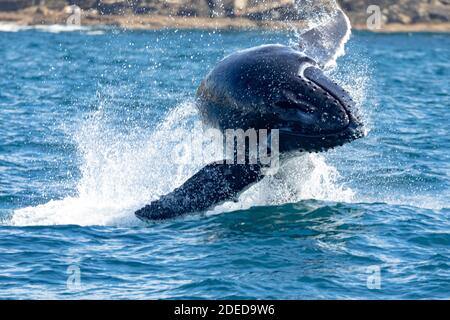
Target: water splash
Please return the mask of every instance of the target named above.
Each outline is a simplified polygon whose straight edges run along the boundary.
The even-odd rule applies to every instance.
[[[349,18],[334,0],[325,0],[319,1],[304,0],[295,2],[297,12],[299,17],[302,21],[306,21],[306,28],[299,30],[295,29],[296,35],[295,39],[290,44],[296,47],[306,55],[312,58],[326,69],[331,69],[335,67],[337,58],[345,54],[345,45],[351,37],[351,24]]]
[[[323,155],[317,154],[302,154],[284,164],[276,175],[266,177],[260,182],[250,188],[241,195],[238,202],[227,202],[211,210],[208,214],[216,214],[224,212],[247,209],[256,206],[265,206],[280,205],[288,203],[295,203],[304,200],[312,199],[319,200],[341,202],[353,202],[355,194],[354,191],[339,182],[340,175],[336,168],[327,164]]]
[[[20,209],[15,211],[11,221],[12,225],[54,225],[65,224],[88,225],[135,225],[139,223],[133,214],[138,208],[181,185],[211,159],[205,158],[193,158],[191,162],[180,164],[174,157],[173,148],[180,145],[192,154],[201,153],[205,145],[184,138],[188,135],[202,139],[202,127],[198,125],[198,113],[193,103],[187,102],[175,107],[156,128],[147,132],[124,134],[114,126],[102,107],[94,112],[82,124],[74,136],[81,158],[81,178],[78,183],[76,196],[71,196],[61,200],[54,200],[42,205]],[[276,176],[268,177],[242,194],[238,203],[227,203],[216,208],[213,212],[220,212],[260,205],[268,205],[299,201],[305,199],[319,199],[337,201],[351,201],[353,194],[351,190],[336,184],[338,174],[335,168],[326,164],[323,156],[306,154],[287,162]]]
[[[39,206],[20,209],[14,212],[11,223],[15,225],[45,225],[66,224],[89,225],[134,225],[139,223],[133,213],[142,206],[181,185],[203,166],[212,160],[207,158],[192,158],[190,162],[181,164],[176,161],[173,150],[181,146],[191,154],[201,154],[206,145],[184,138],[187,136],[196,137],[204,142],[202,129],[195,105],[188,101],[177,106],[153,129],[134,128],[125,132],[116,117],[123,116],[110,111],[107,103],[100,102],[99,109],[88,116],[74,132],[73,139],[77,146],[81,160],[80,165],[81,177],[77,185],[76,196],[71,196],[61,200],[55,200]],[[339,174],[333,166],[328,165],[323,155],[305,154],[287,162],[276,176],[266,178],[243,193],[237,203],[229,202],[215,208],[212,212],[217,213],[260,205],[272,205],[311,199],[350,202],[354,197],[354,191],[339,184]],[[332,53],[328,58],[336,59],[347,39],[350,31],[346,29],[344,39],[340,39],[339,46],[331,46],[330,38],[324,38],[324,47],[317,51],[313,51],[312,42],[303,42],[309,54],[319,53],[329,46]],[[330,11],[325,10],[310,21],[315,30],[325,32],[330,25]],[[308,32],[299,36],[306,39],[313,34]],[[214,145],[205,147],[214,149]]]

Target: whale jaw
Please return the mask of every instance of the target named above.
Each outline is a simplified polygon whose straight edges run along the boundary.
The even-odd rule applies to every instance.
[[[278,126],[280,133],[280,150],[286,152],[295,151],[322,152],[366,136],[366,132],[362,121],[357,114],[356,104],[347,91],[324,75],[322,71],[314,65],[310,65],[304,68],[297,78],[291,80],[295,84],[289,92],[285,90],[280,101],[275,102],[276,111],[282,125]]]
[[[299,151],[320,152],[348,143],[365,135],[362,122],[356,115],[356,106],[348,93],[325,76],[314,61],[291,48],[279,45],[267,45],[232,54],[220,62],[203,81],[197,92],[197,105],[205,125],[224,131],[230,129],[244,131],[251,129],[279,130],[279,156],[288,156]],[[237,199],[239,194],[264,177],[266,171],[262,164],[229,164],[222,162],[207,165],[170,194],[165,195],[136,212],[138,218],[145,221],[173,218],[190,213],[205,211],[223,202]],[[273,140],[270,136],[271,148]]]
[[[293,49],[282,45],[266,45],[235,53],[222,60],[204,79],[197,92],[197,103],[203,122],[207,125],[223,131],[230,129],[255,129],[280,130],[280,152],[302,151],[319,152],[342,145],[364,136],[363,122],[356,116],[356,105],[347,92],[324,74],[316,62]]]
[[[312,152],[316,153],[321,152],[325,152],[336,147],[349,143],[365,136],[366,134],[362,126],[356,123],[351,123],[348,127],[341,131],[333,133],[313,135],[303,134],[281,129],[279,131],[279,137],[280,149],[284,152],[298,151],[303,152]]]

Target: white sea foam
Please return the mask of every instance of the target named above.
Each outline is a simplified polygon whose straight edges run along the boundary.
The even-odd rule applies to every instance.
[[[0,22],[0,32],[16,32],[29,29],[31,27],[12,23],[8,23]]]
[[[55,24],[53,25],[41,25],[33,26],[33,28],[40,31],[54,33],[69,32],[82,31],[86,31],[91,29],[91,27],[79,25],[65,25]]]
[[[68,32],[80,32],[78,31],[86,32],[87,35],[97,35],[102,33],[103,31],[98,29],[104,28],[97,26],[95,27],[79,25],[65,25],[61,24],[45,25],[23,25],[14,23],[0,22],[0,32],[17,32],[31,30],[37,30],[43,32],[55,33]]]
[[[11,222],[15,225],[45,225],[66,224],[89,225],[131,225],[139,223],[133,213],[137,209],[180,185],[212,159],[198,159],[188,164],[179,165],[173,155],[174,145],[184,144],[183,148],[193,153],[201,153],[204,146],[184,140],[186,134],[202,137],[201,126],[197,125],[198,115],[194,105],[190,103],[184,103],[169,113],[161,124],[151,131],[130,135],[121,134],[110,124],[102,109],[92,114],[80,127],[74,136],[81,156],[81,178],[78,183],[76,196],[50,202],[39,206],[20,209],[15,211]],[[276,176],[266,178],[258,184],[243,193],[238,203],[227,203],[215,209],[214,213],[259,205],[281,204],[310,198],[336,201],[351,201],[354,193],[349,189],[336,184],[338,174],[334,168],[326,164],[323,156],[306,154],[287,162]]]
[[[281,205],[287,203],[295,203],[304,200],[312,199],[319,200],[341,202],[353,202],[355,194],[354,191],[344,185],[338,183],[340,176],[336,168],[327,164],[323,155],[317,154],[303,154],[290,160],[281,167],[279,172],[273,176],[267,176],[260,182],[250,188],[241,195],[238,202],[227,202],[211,210],[208,214],[214,214],[231,211],[246,209],[255,206],[260,206]]]
[[[84,121],[76,131],[74,136],[81,158],[81,177],[77,187],[77,195],[34,207],[23,208],[15,211],[11,222],[15,225],[43,225],[66,224],[89,225],[131,225],[139,223],[133,214],[135,210],[169,192],[183,183],[211,159],[197,159],[188,164],[180,165],[174,158],[173,149],[183,143],[183,149],[193,153],[201,153],[205,145],[193,143],[184,139],[186,135],[202,136],[202,130],[198,123],[198,115],[194,105],[188,102],[173,109],[158,126],[152,130],[126,135],[119,131],[108,120],[109,115],[101,108]],[[217,214],[226,211],[248,208],[257,205],[269,205],[295,202],[305,199],[314,199],[349,202],[354,200],[354,193],[351,189],[339,184],[339,174],[333,166],[328,165],[322,155],[304,154],[287,162],[275,176],[265,178],[242,194],[238,202],[228,202],[217,207],[210,212]],[[337,58],[336,52],[342,53],[341,48],[334,47],[333,59]],[[364,96],[360,93],[359,100]]]

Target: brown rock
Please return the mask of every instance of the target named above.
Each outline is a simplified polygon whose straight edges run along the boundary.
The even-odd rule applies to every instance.
[[[207,17],[211,16],[210,15],[210,8],[208,2],[208,0],[190,0],[192,1],[187,1],[182,5],[180,7],[177,13],[177,15],[184,16]]]
[[[187,17],[250,19],[259,24],[288,20],[301,20],[309,16],[304,13],[313,7],[317,10],[323,10],[333,0],[310,0],[301,2],[309,4],[309,7],[297,9],[295,5],[295,0],[0,0],[0,12],[18,12],[26,9],[40,7],[39,12],[27,12],[22,15],[31,15],[30,20],[34,14],[41,15],[49,15],[45,8],[52,11],[54,15],[63,11],[65,6],[74,4],[86,11],[97,12],[102,15],[129,15],[136,14],[140,17],[151,15],[174,17],[178,16]],[[379,6],[383,15],[382,19],[387,24],[405,25],[416,24],[445,23],[450,22],[450,0],[338,0],[341,6],[348,14],[352,24],[364,26],[370,14],[366,12],[369,5],[375,5]]]
[[[34,5],[38,5],[39,4],[39,0],[0,0],[0,11],[4,11],[6,12],[11,11],[15,11],[23,9]]]
[[[82,9],[85,10],[92,9],[96,9],[98,6],[99,0],[71,0],[69,1],[65,1],[67,2],[71,5],[76,5]]]
[[[45,5],[48,9],[55,10],[63,10],[68,4],[69,3],[65,0],[44,0],[46,1],[41,1],[41,5]]]

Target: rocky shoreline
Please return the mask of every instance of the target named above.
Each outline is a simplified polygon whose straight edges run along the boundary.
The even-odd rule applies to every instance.
[[[0,24],[12,24],[20,26],[56,25],[77,24],[84,26],[112,26],[127,29],[145,29],[149,30],[168,29],[258,29],[284,30],[305,25],[301,18],[295,16],[291,7],[293,0],[264,1],[260,0],[252,6],[252,0],[242,2],[237,0],[233,2],[234,8],[226,7],[223,3],[231,3],[231,0],[203,0],[209,3],[216,1],[222,2],[221,11],[214,11],[208,6],[201,7],[201,0],[172,0],[168,1],[148,0],[119,1],[111,0],[47,0],[43,4],[42,0],[0,0]],[[450,32],[450,0],[432,0],[426,1],[412,0],[395,2],[388,0],[341,0],[340,4],[350,17],[354,30],[368,30],[378,32]],[[366,2],[380,3],[380,8],[382,16],[380,27],[375,29],[369,27],[367,23],[368,16]],[[153,3],[155,7],[147,7]],[[248,7],[242,7],[244,2]]]

